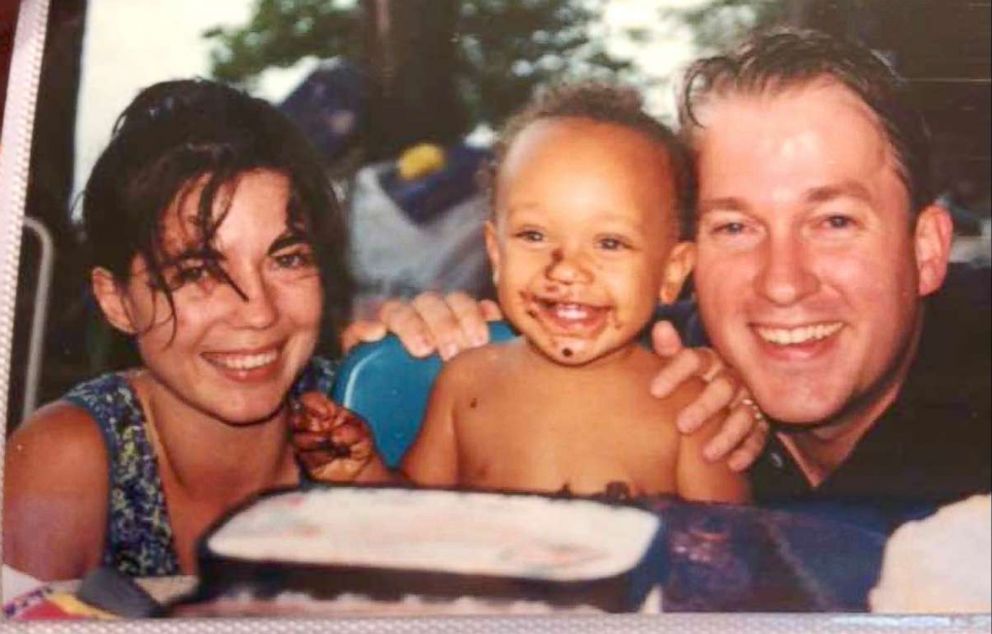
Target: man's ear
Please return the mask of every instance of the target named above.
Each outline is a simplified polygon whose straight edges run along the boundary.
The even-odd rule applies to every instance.
[[[500,257],[496,226],[493,220],[488,220],[485,224],[484,229],[486,249],[489,257],[493,274],[493,284],[498,285],[500,266]]]
[[[96,267],[91,271],[91,286],[93,294],[108,322],[116,329],[126,334],[133,335],[137,330],[133,322],[131,313],[127,305],[127,301],[113,276],[106,268]]]
[[[921,297],[940,289],[946,275],[953,234],[953,221],[947,209],[937,204],[933,204],[921,211],[916,220],[914,240],[914,248],[916,263],[918,270],[918,292]]]
[[[673,247],[670,253],[666,264],[661,286],[659,290],[659,298],[662,303],[672,303],[677,299],[688,276],[691,272],[695,263],[695,242],[680,242]]]

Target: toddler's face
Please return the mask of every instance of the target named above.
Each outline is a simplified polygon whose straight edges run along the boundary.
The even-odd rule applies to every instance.
[[[536,121],[518,134],[502,164],[496,185],[495,221],[487,225],[487,245],[494,269],[499,299],[506,316],[537,349],[556,362],[569,365],[583,365],[620,354],[636,344],[636,336],[650,320],[659,297],[669,302],[677,293],[691,263],[692,252],[687,244],[673,251],[678,231],[668,157],[663,147],[635,130],[575,117]],[[671,250],[675,261],[666,274],[666,264]]]

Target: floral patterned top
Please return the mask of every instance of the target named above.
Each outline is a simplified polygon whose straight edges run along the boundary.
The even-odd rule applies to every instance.
[[[173,535],[155,455],[146,430],[146,419],[136,393],[123,373],[109,373],[81,384],[68,392],[62,399],[86,410],[101,429],[107,448],[109,463],[109,498],[106,536],[102,564],[116,569],[126,575],[138,577],[180,574],[179,564],[173,541]],[[294,398],[305,392],[315,390],[330,394],[336,367],[336,363],[314,356],[290,392]]]

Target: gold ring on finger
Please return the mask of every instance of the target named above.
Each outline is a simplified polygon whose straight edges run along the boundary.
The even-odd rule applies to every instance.
[[[741,400],[741,404],[742,404],[749,408],[755,421],[761,422],[765,420],[764,415],[759,405],[750,397],[746,397]]]

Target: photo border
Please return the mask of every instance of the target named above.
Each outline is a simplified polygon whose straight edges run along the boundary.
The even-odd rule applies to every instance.
[[[799,630],[816,633],[917,631],[922,632],[987,632],[992,624],[990,615],[936,615],[932,616],[810,613],[788,614],[723,613],[719,614],[686,614],[518,617],[343,617],[332,621],[336,632],[516,632],[523,634],[564,631],[575,632],[646,632],[659,630],[700,633],[731,631],[761,633],[793,632]],[[34,115],[46,36],[50,0],[21,0],[14,43],[0,148],[0,417],[6,420],[7,399],[19,255],[28,179]],[[329,625],[329,619],[262,618],[258,619],[75,621],[22,622],[0,621],[4,629],[25,626],[37,632],[197,632],[229,631],[256,634],[271,632],[309,632]],[[5,442],[0,438],[0,460],[3,456]]]

